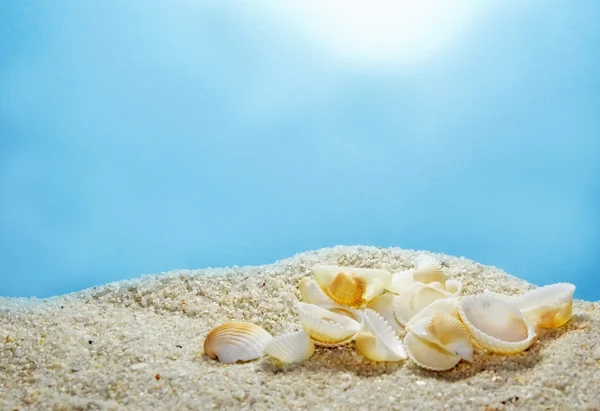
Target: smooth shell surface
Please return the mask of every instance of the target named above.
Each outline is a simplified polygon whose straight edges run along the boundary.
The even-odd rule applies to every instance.
[[[515,303],[521,310],[525,317],[541,328],[554,328],[559,327],[568,322],[572,314],[573,295],[575,291],[575,285],[568,283],[557,283],[532,290],[516,298]]]
[[[269,355],[282,363],[290,363],[301,362],[310,358],[313,354],[315,350],[315,346],[311,340],[309,333],[304,330],[294,332],[275,337],[268,343],[266,345],[264,349],[265,354]]]
[[[394,330],[399,330],[403,327],[398,323],[394,314],[395,307],[397,303],[398,296],[392,293],[385,293],[387,294],[382,294],[376,297],[370,302],[368,303],[367,308],[371,309],[375,311],[381,315],[389,324]]]
[[[413,275],[415,281],[425,283],[431,283],[436,282],[441,283],[444,288],[447,278],[446,274],[442,271],[440,263],[432,257],[427,255],[421,255],[415,259],[415,267]]]
[[[444,289],[442,284],[436,282],[427,284],[416,282],[399,295],[394,312],[396,319],[400,324],[405,325],[409,322],[412,317],[418,313],[424,308],[436,300],[449,297],[453,295]]]
[[[460,320],[453,316],[448,314],[436,314],[435,316],[423,319],[411,325],[410,332],[422,339],[437,345],[442,349],[452,354],[454,354],[469,362],[473,362],[473,347],[471,343],[471,336]]]
[[[346,315],[340,314],[315,305],[304,303],[297,303],[299,316],[302,326],[310,335],[315,344],[323,346],[332,347],[345,344],[351,342],[356,334],[360,329],[360,323]]]
[[[361,331],[357,334],[355,342],[358,351],[367,358],[374,361],[399,361],[407,358],[405,350],[401,340],[400,340],[395,332],[385,319],[379,314],[373,310],[367,308],[364,313]]]
[[[456,319],[460,319],[458,311],[458,303],[460,299],[459,297],[450,297],[436,300],[427,306],[418,313],[412,317],[406,325],[406,330],[409,332],[413,324],[424,319],[433,317],[439,314],[445,314],[450,315],[456,318]]]
[[[312,267],[314,278],[326,295],[330,297],[335,303],[346,306],[357,308],[366,303],[381,293],[391,282],[392,276],[388,271],[376,269],[372,269],[323,265],[318,264]]]
[[[514,354],[525,350],[531,346],[537,336],[533,324],[525,318],[514,302],[488,293],[473,295],[462,297],[458,304],[458,310],[462,321],[475,340],[484,348],[492,352],[507,354]]]
[[[385,289],[396,294],[401,294],[404,290],[410,286],[415,283],[414,276],[413,278],[414,269],[404,270],[393,275],[389,285]]]
[[[264,347],[273,338],[270,334],[260,326],[251,323],[243,322],[233,321],[218,326],[211,330],[206,337],[204,344],[204,352],[212,359],[217,359],[221,362],[226,363],[234,363],[238,361],[250,361],[262,357],[264,353]]]

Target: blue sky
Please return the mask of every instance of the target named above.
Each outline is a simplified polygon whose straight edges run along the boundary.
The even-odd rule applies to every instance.
[[[422,249],[465,256],[495,266],[540,285],[564,280],[576,283],[579,298],[599,299],[597,268],[600,261],[600,42],[600,5],[596,2],[496,2],[484,7],[468,1],[455,2],[461,7],[439,9],[443,3],[431,1],[410,20],[410,9],[389,9],[391,3],[379,3],[373,14],[337,12],[316,3],[236,2],[173,1],[41,2],[8,0],[0,5],[0,12],[9,23],[0,27],[0,260],[0,295],[44,297],[111,281],[180,268],[269,263],[301,251],[339,244],[363,244]]]

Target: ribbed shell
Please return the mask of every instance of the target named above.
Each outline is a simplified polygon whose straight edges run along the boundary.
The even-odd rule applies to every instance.
[[[435,371],[442,371],[450,369],[456,366],[460,362],[461,357],[444,350],[440,346],[418,337],[414,333],[410,332],[404,337],[404,343],[408,357],[420,367]]]
[[[413,324],[424,319],[428,318],[433,317],[438,314],[447,314],[452,316],[456,318],[456,319],[460,319],[458,312],[458,303],[461,297],[451,297],[439,299],[433,302],[414,315],[406,325],[406,330],[409,331]]]
[[[445,285],[447,278],[446,274],[442,271],[440,263],[432,257],[427,255],[421,255],[415,259],[415,267],[413,275],[415,281],[425,283],[430,283],[437,282],[441,284],[445,287]]]
[[[395,332],[384,318],[372,309],[365,309],[361,331],[357,334],[355,343],[358,351],[367,358],[374,361],[399,361],[407,358],[405,350],[401,340],[400,340]]]
[[[315,350],[315,346],[311,340],[309,333],[304,330],[294,332],[275,337],[265,346],[264,353],[283,363],[290,363],[301,362],[310,358],[313,354]]]
[[[525,317],[541,328],[554,328],[559,327],[568,322],[572,314],[572,309],[573,295],[575,291],[575,285],[568,283],[558,283],[534,289],[516,298],[516,304],[521,310]]]
[[[396,301],[397,301],[394,313],[397,320],[400,324],[405,325],[409,322],[412,317],[418,313],[424,308],[436,300],[453,296],[445,290],[441,284],[436,282],[427,284],[417,282],[402,292]]]
[[[410,270],[401,271],[393,275],[390,283],[387,287],[386,290],[396,294],[401,294],[404,290],[410,286],[415,283],[413,274],[415,269],[408,269]]]
[[[409,331],[422,339],[437,345],[444,350],[460,356],[461,358],[471,362],[473,359],[473,347],[471,343],[471,336],[460,320],[453,316],[448,314],[439,313],[432,317],[426,318],[412,324]]]
[[[398,323],[394,314],[395,307],[397,303],[398,296],[392,293],[385,293],[387,294],[382,294],[376,297],[368,303],[367,308],[371,309],[375,311],[381,315],[389,324],[394,330],[398,330],[402,329],[402,325]]]
[[[351,342],[356,334],[360,329],[360,323],[345,315],[339,314],[318,306],[305,303],[297,303],[299,316],[302,326],[309,334],[315,344],[320,346],[331,347],[342,345]]]
[[[218,326],[211,330],[206,337],[204,344],[204,353],[212,359],[217,359],[221,362],[226,363],[234,363],[238,361],[250,361],[262,357],[264,352],[264,346],[273,338],[270,334],[260,326],[246,322],[233,321]]]
[[[348,316],[360,322],[362,318],[362,311],[335,303],[320,287],[314,279],[306,277],[299,282],[299,288],[302,299],[307,303],[319,306],[328,310]]]

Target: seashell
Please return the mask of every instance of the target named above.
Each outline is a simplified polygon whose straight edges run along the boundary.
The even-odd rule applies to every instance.
[[[460,317],[458,311],[458,302],[460,301],[460,297],[450,297],[437,300],[428,305],[412,317],[405,327],[408,332],[414,324],[424,319],[433,317],[439,314],[445,314],[450,315],[460,320]]]
[[[421,255],[414,260],[415,268],[412,276],[416,282],[429,283],[437,282],[441,284],[445,287],[445,285],[447,278],[446,274],[442,271],[440,263],[432,257],[427,255]]]
[[[389,272],[384,270],[324,265],[316,265],[311,268],[314,274],[314,278],[326,295],[330,297],[335,303],[346,306],[357,308],[366,303],[381,293],[390,284],[392,275]]]
[[[475,340],[484,348],[492,352],[506,354],[512,354],[524,351],[532,345],[537,336],[533,324],[525,318],[516,304],[506,299],[488,293],[477,295],[473,295],[462,297],[458,304],[458,310],[462,321]]]
[[[456,280],[447,280],[445,286],[445,290],[449,293],[454,296],[458,296],[462,295],[463,287],[462,283]]]
[[[398,323],[394,314],[395,307],[397,303],[398,296],[394,294],[390,293],[385,293],[387,294],[382,294],[376,297],[367,304],[367,308],[371,309],[381,315],[389,324],[394,330],[398,330],[402,329],[402,325]]]
[[[386,289],[387,290],[396,294],[401,294],[402,290],[403,291],[410,286],[415,283],[413,274],[415,269],[404,270],[393,275],[390,284]]]
[[[526,318],[541,328],[552,328],[559,327],[568,322],[572,314],[573,295],[575,291],[575,285],[568,283],[559,283],[545,286],[544,286],[528,292],[516,298],[515,303],[521,310]]]
[[[405,326],[411,318],[424,308],[436,300],[453,296],[452,294],[446,291],[441,284],[437,282],[426,284],[420,282],[416,282],[411,286],[400,294],[397,299],[394,311],[395,317],[399,323]]]
[[[262,357],[264,352],[264,346],[273,338],[270,334],[260,326],[246,322],[233,321],[217,326],[208,333],[204,343],[204,352],[212,359],[217,359],[221,362],[226,363],[234,363],[238,361],[250,361]]]
[[[473,362],[473,347],[471,343],[471,336],[461,321],[452,315],[441,313],[431,317],[425,318],[412,324],[411,325],[409,332],[420,338],[436,345],[442,349],[469,362]]]
[[[348,316],[360,322],[362,318],[362,312],[358,310],[336,304],[319,286],[317,282],[314,279],[306,277],[299,282],[299,289],[302,299],[309,304],[317,305],[328,310]]]
[[[426,340],[421,339],[411,332],[409,332],[404,339],[404,343],[409,358],[418,365],[423,368],[435,371],[441,371],[448,370],[456,366],[460,362],[461,357],[444,350],[437,345]]]
[[[367,308],[364,311],[363,321],[361,330],[357,335],[355,341],[357,349],[362,355],[371,360],[376,361],[399,361],[407,358],[403,344],[393,329],[383,317],[372,309]]]
[[[342,345],[351,342],[356,334],[360,329],[360,323],[349,317],[326,309],[315,305],[299,302],[297,306],[302,327],[309,333],[311,338],[316,345],[331,347]]]
[[[280,362],[286,364],[298,362],[301,362],[310,358],[313,354],[315,350],[315,346],[311,340],[309,333],[304,330],[294,332],[275,337],[265,346],[264,353],[274,358]]]

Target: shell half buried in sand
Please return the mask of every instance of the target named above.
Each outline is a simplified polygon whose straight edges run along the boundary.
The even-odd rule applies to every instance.
[[[443,371],[454,367],[462,359],[472,362],[473,358],[473,347],[471,343],[471,336],[460,320],[450,314],[437,314],[432,317],[427,317],[413,323],[408,327],[404,342],[409,356],[415,363],[424,368],[437,371]]]
[[[575,285],[568,283],[558,283],[553,285],[544,286],[528,292],[516,298],[515,303],[521,310],[524,316],[538,327],[545,328],[554,328],[559,327],[568,322],[572,314],[573,295],[575,291]]]
[[[466,296],[458,302],[458,309],[462,322],[473,337],[482,347],[492,352],[504,354],[514,354],[524,351],[532,345],[537,336],[533,323],[526,318],[514,302],[494,295],[490,293]]]
[[[364,312],[363,321],[360,332],[356,336],[355,342],[357,350],[364,356],[369,359],[375,361],[399,361],[407,358],[405,350],[401,340],[398,337],[396,333],[384,318],[375,311],[367,308]]]
[[[318,264],[312,267],[314,278],[324,292],[336,303],[345,306],[357,308],[368,302],[381,293],[388,287],[392,278],[392,274],[385,270],[348,267]]]
[[[315,346],[311,340],[309,333],[304,330],[294,332],[275,337],[264,347],[264,353],[274,358],[281,363],[287,364],[292,363],[301,362],[310,358],[313,354],[315,350]]]
[[[204,352],[212,359],[217,359],[221,362],[226,363],[234,363],[240,361],[248,361],[258,359],[264,355],[264,349],[267,343],[271,341],[273,337],[268,332],[258,325],[246,322],[233,321],[218,326],[211,330],[206,337],[204,344]]]
[[[302,326],[309,334],[315,345],[329,347],[334,347],[350,343],[361,328],[361,324],[349,316],[331,311],[316,305],[299,302],[297,306],[299,316]]]

